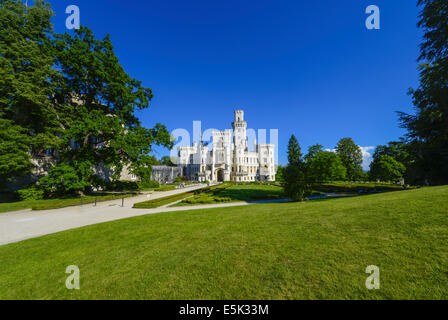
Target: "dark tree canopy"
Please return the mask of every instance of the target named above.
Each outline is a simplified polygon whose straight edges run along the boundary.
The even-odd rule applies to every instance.
[[[377,179],[381,181],[390,182],[397,182],[403,177],[406,170],[405,166],[400,162],[396,161],[393,157],[386,154],[382,154],[373,160],[370,166],[370,173],[371,179],[375,180]]]
[[[51,80],[58,72],[53,69],[54,59],[50,52],[48,35],[52,29],[51,20],[53,13],[48,4],[40,0],[34,2],[34,6],[30,7],[26,10],[25,5],[21,1],[3,0],[0,4],[0,117],[13,121],[17,125],[23,128],[23,132],[33,138],[30,144],[33,153],[39,153],[40,150],[53,146],[53,140],[58,131],[56,116],[49,98],[54,92]]]
[[[424,32],[423,41],[420,47],[421,53],[419,58],[421,62],[420,69],[420,84],[418,88],[410,91],[415,109],[415,114],[399,113],[402,126],[408,130],[407,137],[409,141],[410,151],[415,162],[414,167],[414,180],[419,183],[442,184],[448,183],[448,53],[448,2],[444,0],[420,0],[418,3],[422,8],[418,25]]]
[[[124,167],[142,179],[148,179],[154,159],[150,155],[153,144],[172,148],[171,136],[165,126],[159,123],[150,129],[144,128],[134,112],[147,109],[154,93],[125,72],[114,52],[109,35],[101,40],[96,39],[91,30],[84,26],[72,33],[53,34],[51,20],[53,13],[49,4],[43,0],[37,0],[27,7],[20,1],[10,0],[0,0],[0,117],[2,124],[9,124],[9,129],[2,128],[0,136],[8,141],[8,146],[1,150],[0,167],[9,171],[1,177],[25,173],[29,165],[30,156],[39,156],[49,148],[53,148],[57,164],[41,182],[50,191],[61,192],[82,191],[102,183],[97,174],[100,168],[110,170],[116,180]],[[17,167],[10,164],[11,159],[17,159]],[[1,147],[6,145],[5,141],[0,141]]]
[[[291,135],[291,137],[288,144],[288,163],[291,165],[299,165],[302,161],[302,155],[300,146],[297,139],[295,135]]]
[[[293,134],[289,140],[288,149],[288,165],[283,171],[283,185],[285,190],[285,194],[290,198],[296,201],[300,201],[304,200],[306,191],[307,193],[309,186],[307,180],[300,146],[296,138]]]

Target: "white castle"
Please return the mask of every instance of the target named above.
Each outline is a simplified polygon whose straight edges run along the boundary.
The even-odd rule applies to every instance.
[[[276,168],[274,159],[275,151],[275,144],[257,144],[254,139],[254,151],[249,151],[246,130],[248,125],[244,120],[244,110],[235,110],[235,119],[232,124],[233,132],[233,141],[232,138],[232,130],[228,129],[223,131],[213,130],[212,135],[212,148],[210,150],[208,145],[204,145],[201,140],[198,145],[195,141],[192,146],[178,147],[178,164],[183,170],[183,175],[188,177],[190,180],[201,181],[227,181],[244,182],[259,181],[264,182],[271,181],[275,181]]]

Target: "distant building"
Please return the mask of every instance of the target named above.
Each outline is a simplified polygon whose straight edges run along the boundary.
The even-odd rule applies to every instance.
[[[178,177],[182,176],[182,168],[178,167],[169,166],[163,165],[153,165],[152,168],[151,176],[151,180],[157,181],[160,183],[171,183]]]
[[[258,144],[254,141],[254,151],[249,151],[246,130],[248,125],[244,120],[244,110],[236,110],[234,113],[235,119],[232,123],[233,133],[233,140],[232,137],[232,130],[228,129],[223,131],[215,130],[212,133],[212,146],[211,150],[201,142],[199,144],[195,142],[192,146],[178,147],[178,157],[179,161],[178,165],[183,171],[183,175],[194,181],[230,181],[241,182],[260,181],[264,182],[271,181],[275,181],[276,168],[274,159],[275,151],[275,144]]]

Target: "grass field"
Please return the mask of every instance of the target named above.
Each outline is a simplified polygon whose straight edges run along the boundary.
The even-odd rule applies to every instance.
[[[201,193],[214,191],[215,190],[223,189],[228,187],[231,185],[228,183],[221,184],[210,186],[203,188],[176,194],[168,196],[136,203],[134,204],[133,208],[145,208],[143,209],[155,208],[175,202]]]
[[[395,191],[399,191],[403,190],[403,186],[395,184],[378,182],[355,182],[335,181],[337,182],[320,183],[316,183],[312,185],[312,189],[316,191],[335,193],[357,193],[360,191],[368,192],[375,191],[384,192]],[[406,188],[411,189],[416,187],[408,187]]]
[[[81,205],[81,198],[79,197],[71,197],[69,198],[46,199],[44,200],[29,200],[10,202],[6,202],[0,203],[0,213],[4,212],[20,210],[32,208],[34,210],[44,210],[62,208],[70,206],[74,206]],[[94,203],[96,198],[97,202],[107,201],[111,200],[120,199],[124,197],[129,197],[136,196],[136,194],[130,193],[126,193],[122,194],[120,193],[118,194],[113,194],[94,196],[84,196],[82,199],[82,204]]]
[[[173,206],[180,206],[202,204],[206,204],[228,202],[249,201],[274,199],[285,198],[282,187],[265,184],[232,184],[230,187],[216,190],[216,191],[199,194],[184,200]]]
[[[301,203],[263,204],[248,206],[164,213],[137,217],[84,227],[0,247],[0,299],[256,299],[448,299],[448,186],[406,191]],[[80,268],[81,290],[66,290],[65,285],[67,265],[76,265]],[[367,290],[365,268],[373,264],[380,268],[381,282],[379,290]]]

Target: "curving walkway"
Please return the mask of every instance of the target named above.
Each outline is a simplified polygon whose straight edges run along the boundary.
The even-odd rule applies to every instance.
[[[100,202],[95,206],[91,204],[80,206],[49,210],[33,211],[30,209],[0,214],[0,245],[16,242],[27,239],[71,229],[94,224],[126,218],[136,216],[165,212],[225,207],[250,205],[256,203],[279,202],[279,200],[269,201],[259,201],[250,203],[246,202],[238,202],[215,204],[199,205],[175,207],[162,207],[151,209],[136,209],[132,208],[134,203],[144,201],[148,199],[153,199],[206,187],[206,184],[169,191],[161,192],[155,192],[148,197],[148,194],[141,195],[136,197],[126,198],[124,202],[124,207],[121,206],[121,199],[112,201]]]

